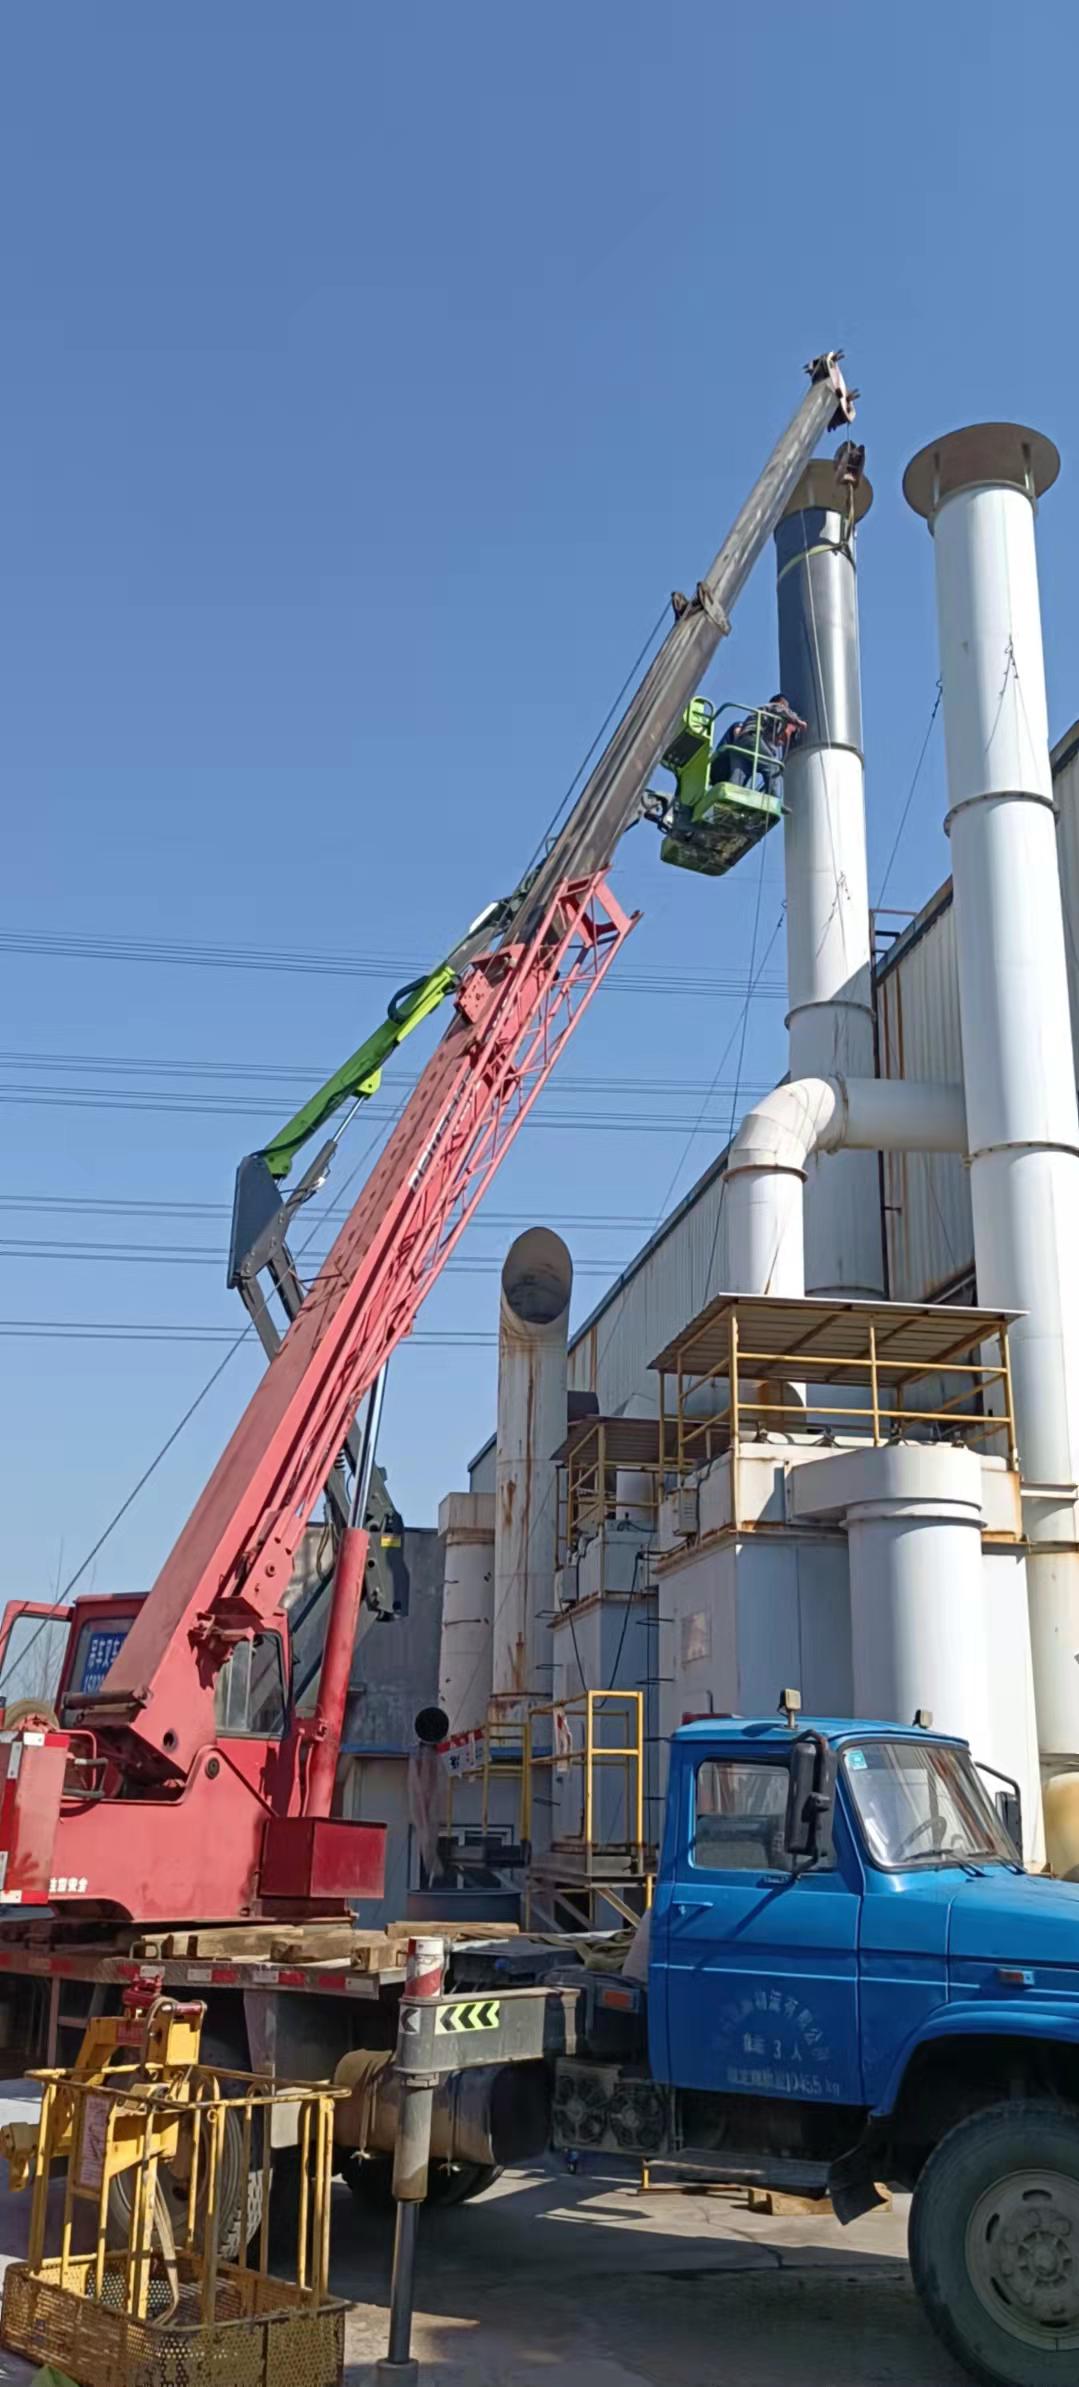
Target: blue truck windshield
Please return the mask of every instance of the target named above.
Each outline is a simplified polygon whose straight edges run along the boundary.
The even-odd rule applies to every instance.
[[[847,1784],[871,1861],[882,1868],[942,1865],[990,1859],[1016,1864],[1014,1849],[965,1751],[930,1742],[873,1740],[846,1749],[842,1761]]]

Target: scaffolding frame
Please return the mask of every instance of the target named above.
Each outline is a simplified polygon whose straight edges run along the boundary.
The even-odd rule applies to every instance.
[[[1001,1441],[1009,1468],[1019,1470],[1007,1329],[1016,1313],[959,1306],[719,1295],[651,1362],[660,1379],[659,1416],[661,1463],[665,1480],[678,1485],[720,1456],[731,1456],[734,1523],[739,1520],[738,1465],[747,1441],[759,1442],[771,1427],[783,1433],[818,1432],[823,1427],[880,1445],[897,1439],[948,1438],[967,1447]],[[908,1397],[917,1385],[941,1380],[938,1406],[922,1408]],[[843,1386],[843,1400],[820,1398],[816,1388],[834,1392]],[[704,1406],[712,1388],[716,1407]]]
[[[488,1702],[484,1724],[468,1735],[472,1748],[462,1762],[447,1770],[447,1802],[446,1829],[453,1831],[453,1788],[456,1781],[481,1781],[481,1829],[485,1835],[494,1828],[490,1814],[492,1781],[524,1780],[527,1711],[528,1701],[523,1693],[494,1694]],[[519,1812],[523,1796],[523,1788],[518,1800]]]
[[[525,1925],[529,1928],[537,1892],[579,1916],[585,1929],[596,1928],[598,1912],[608,1909],[623,1923],[635,1926],[652,1898],[657,1853],[645,1838],[645,1700],[640,1689],[587,1690],[531,1705],[527,1716],[520,1835],[530,1851],[525,1890]],[[573,1773],[581,1768],[581,1832],[559,1837],[537,1854],[534,1849],[532,1828],[539,1778]],[[627,1833],[624,1839],[604,1839],[595,1829],[602,1807],[600,1784],[611,1767],[622,1769]],[[546,1746],[537,1744],[537,1728],[547,1724]],[[642,1903],[635,1906],[626,1892],[636,1891]],[[580,1738],[573,1737],[574,1718],[579,1720]]]
[[[557,1565],[564,1566],[584,1533],[597,1532],[616,1520],[619,1506],[617,1479],[622,1470],[647,1477],[649,1488],[646,1500],[633,1500],[634,1508],[646,1508],[645,1530],[654,1531],[663,1486],[659,1420],[595,1416],[575,1421],[561,1447],[553,1454],[557,1469]]]

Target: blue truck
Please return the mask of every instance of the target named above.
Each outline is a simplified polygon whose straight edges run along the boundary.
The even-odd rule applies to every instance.
[[[643,1962],[639,1943],[622,1974],[577,1973],[570,1963],[519,1987],[525,1951],[456,1957],[452,1992],[425,2006],[403,2001],[399,2041],[395,2194],[416,2199],[422,2168],[408,2117],[443,2112],[473,2066],[470,2152],[498,2161],[553,2146],[577,2161],[588,2152],[699,2165],[719,2177],[829,2197],[845,2222],[879,2202],[881,2185],[912,2192],[909,2260],[930,2323],[971,2375],[1000,2387],[1074,2387],[1079,2377],[1079,1886],[1025,1872],[1014,1800],[991,1794],[965,1743],[918,1726],[799,1718],[792,1702],[778,1719],[696,1721],[673,1736],[662,1855]],[[407,2356],[411,2213],[400,2203],[396,2357]]]

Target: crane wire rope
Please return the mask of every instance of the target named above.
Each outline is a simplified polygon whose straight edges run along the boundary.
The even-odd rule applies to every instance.
[[[256,1320],[251,1318],[235,1337],[205,1382],[75,1570],[57,1591],[50,1607],[60,1609],[174,1445],[240,1348],[256,1330]],[[368,1141],[341,1188],[334,1191],[339,1200],[389,1129],[382,1125]],[[42,1633],[49,1627],[50,1619],[46,1617],[41,1620],[20,1651],[17,1663],[22,1665]],[[297,1257],[302,1259],[323,1223],[318,1219],[312,1225],[310,1234],[300,1246]],[[259,1293],[263,1311],[269,1308],[269,1295]],[[398,1115],[406,1105],[403,1097]]]
[[[942,680],[938,678],[932,707],[911,781],[903,807],[874,908],[878,911],[882,908],[892,870],[894,866],[923,768],[937,716],[942,702]]]
[[[250,1320],[234,1339],[206,1381],[76,1569],[57,1592],[51,1606],[61,1607],[164,1459],[238,1351],[254,1332],[255,1320]],[[579,782],[633,680],[641,668],[666,619],[669,606],[665,603],[631,667],[603,722],[564,795],[533,857],[533,867],[549,850],[559,822],[566,811]],[[406,1094],[390,1120],[382,1122],[335,1197],[340,1199],[380,1140],[385,1139],[405,1108]],[[20,1652],[19,1663],[23,1663],[50,1620],[44,1618]],[[299,1250],[299,1258],[308,1249],[318,1229],[317,1223]],[[263,1295],[263,1306],[268,1308],[268,1296]]]
[[[664,605],[629,669],[605,717],[554,812],[533,853],[526,874],[526,878],[549,853],[575,793],[587,769],[629,689],[634,683],[653,647],[670,611],[669,599]]]

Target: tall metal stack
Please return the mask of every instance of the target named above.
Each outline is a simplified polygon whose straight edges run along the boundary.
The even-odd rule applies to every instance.
[[[946,825],[951,840],[971,1189],[979,1298],[1022,1311],[1010,1337],[1015,1406],[1022,1472],[1035,1695],[1043,1772],[1071,1804],[1067,1781],[1079,1772],[1079,1559],[1076,1486],[1079,1466],[1079,1131],[1050,761],[1034,528],[1037,497],[1056,480],[1060,458],[1049,440],[1016,424],[975,425],[934,442],[912,459],[903,482],[908,501],[929,523],[933,535],[950,808]],[[1079,1856],[1079,1838],[1064,1826],[1071,1849],[1053,1843],[1057,1796],[1046,1801],[1050,1857]]]
[[[863,763],[855,524],[868,512],[873,493],[864,477],[848,497],[828,460],[817,460],[802,475],[775,534],[781,690],[808,726],[789,756],[784,775],[790,1077],[871,1078],[875,1072]],[[848,1151],[808,1164],[805,1200],[805,1291],[879,1297],[884,1288],[878,1162],[874,1153]]]
[[[565,1437],[567,1410],[567,1345],[573,1262],[566,1245],[555,1232],[538,1226],[517,1237],[503,1266],[500,1310],[495,1525],[492,1689],[496,1698],[516,1694],[549,1695],[551,1684],[549,1642],[557,1537],[556,1475],[551,1457]]]

